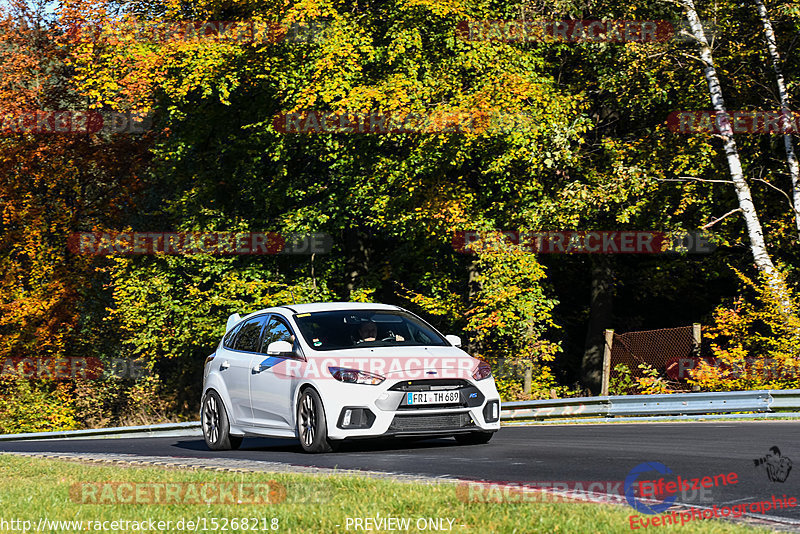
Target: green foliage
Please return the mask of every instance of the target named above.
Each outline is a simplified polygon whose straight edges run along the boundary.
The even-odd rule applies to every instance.
[[[668,380],[663,376],[662,372],[648,364],[639,364],[640,374],[645,376],[633,376],[633,372],[627,364],[619,364],[614,367],[615,375],[610,378],[609,383],[609,395],[618,395],[639,394],[643,395],[654,394],[663,394],[674,393],[675,390]]]
[[[545,276],[544,268],[537,262],[534,255],[524,251],[522,247],[508,243],[500,235],[490,234],[471,244],[477,255],[475,283],[479,288],[465,313],[468,331],[474,333],[472,339],[478,349],[473,355],[491,363],[495,369],[503,368],[499,387],[509,396],[505,400],[515,400],[521,397],[519,386],[528,368],[532,369],[531,395],[535,398],[550,395],[550,390],[557,385],[550,365],[560,350],[559,345],[544,338],[548,330],[557,328],[552,319],[552,311],[557,302],[547,296],[540,282]]]
[[[549,396],[576,380],[589,312],[587,261],[574,255],[539,257],[500,240],[479,245],[471,256],[452,249],[453,233],[460,230],[689,230],[705,226],[738,205],[734,189],[720,182],[726,168],[713,135],[670,133],[664,121],[672,111],[708,108],[708,96],[693,44],[678,39],[654,43],[584,43],[468,41],[457,35],[454,21],[513,19],[681,20],[682,14],[674,4],[560,1],[538,4],[419,0],[360,5],[325,2],[125,2],[124,11],[149,20],[258,20],[283,24],[316,23],[325,29],[308,42],[238,43],[223,39],[143,40],[126,31],[95,43],[70,37],[68,25],[108,20],[119,6],[104,0],[67,0],[60,5],[53,25],[32,39],[4,25],[2,104],[12,109],[23,105],[153,110],[154,129],[141,137],[118,139],[51,137],[41,143],[27,135],[2,138],[0,164],[7,178],[0,186],[0,353],[17,356],[37,353],[142,358],[150,378],[134,383],[73,384],[81,425],[132,417],[136,410],[153,419],[195,412],[199,367],[221,337],[227,316],[285,303],[335,300],[395,302],[412,306],[443,331],[462,334],[467,351],[492,363],[504,400],[521,399],[525,371],[533,369],[531,397]],[[613,258],[616,322],[641,329],[697,321],[733,291],[727,264],[750,270],[740,218],[733,214],[709,227],[724,250],[708,257]],[[315,257],[153,257],[111,260],[67,255],[63,237],[72,232],[123,227],[137,230],[327,232],[334,238],[333,252]],[[762,88],[772,77],[752,4],[698,3],[701,17],[715,21],[715,57],[730,109],[775,109]],[[756,135],[736,138],[771,248],[792,278],[798,258],[792,215],[780,190],[788,189],[779,139]],[[378,135],[281,133],[272,122],[277,114],[308,109],[364,115],[374,111],[429,116],[460,113],[480,118],[472,130]],[[780,324],[767,304],[744,302],[716,310],[715,355],[729,366],[753,357],[791,363],[794,320]],[[776,27],[780,50],[792,50],[799,19],[796,2],[782,0],[769,8],[789,21]],[[791,385],[791,381],[738,379],[700,374],[695,378],[708,388]],[[799,55],[783,54],[791,97],[797,102]],[[668,391],[669,384],[651,368],[637,384],[641,391]],[[11,85],[31,87],[33,79],[43,87],[23,94]]]
[[[614,368],[615,373],[609,378],[609,395],[627,395],[635,386],[636,382],[632,375],[632,371],[626,364],[617,364]]]
[[[0,433],[18,433],[75,429],[79,426],[67,384],[44,381],[3,379],[0,383]]]
[[[800,386],[800,321],[796,291],[792,291],[788,297],[763,280],[755,281],[736,270],[746,292],[730,304],[719,306],[714,312],[714,323],[704,334],[710,345],[711,353],[715,360],[702,360],[699,366],[690,371],[691,378],[689,382],[706,390],[719,391],[767,389],[792,389]]]
[[[228,258],[160,256],[154,258],[130,259],[115,259],[109,268],[114,291],[114,305],[109,318],[118,322],[123,335],[122,342],[131,356],[143,358],[147,369],[152,370],[157,363],[173,360],[194,361],[196,365],[202,365],[200,358],[213,350],[224,332],[227,317],[234,313],[246,314],[259,309],[291,303],[295,300],[302,302],[331,300],[332,294],[321,285],[316,285],[310,280],[301,280],[292,284],[284,283],[279,275],[272,275],[253,266],[239,266],[236,259]]]
[[[639,368],[644,376],[635,378],[637,388],[640,394],[663,394],[674,393],[675,391],[668,381],[659,370],[654,368],[648,364],[639,364]]]

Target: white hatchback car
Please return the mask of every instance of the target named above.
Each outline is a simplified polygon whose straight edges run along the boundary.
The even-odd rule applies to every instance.
[[[486,443],[500,427],[500,400],[489,365],[462,352],[458,336],[443,336],[416,315],[393,305],[350,303],[319,303],[276,307],[255,312],[241,319],[237,313],[228,318],[226,332],[215,353],[205,359],[201,419],[206,444],[213,450],[238,448],[244,436],[259,436],[297,438],[306,452],[327,452],[340,440],[394,436],[452,436],[464,444]]]

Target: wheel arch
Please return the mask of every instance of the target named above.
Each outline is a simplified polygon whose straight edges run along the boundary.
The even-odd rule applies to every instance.
[[[237,421],[236,422],[232,416],[232,411],[230,407],[232,404],[226,389],[222,391],[218,388],[211,385],[207,384],[201,397],[200,408],[200,418],[202,422],[203,404],[210,391],[216,393],[219,397],[228,422],[229,430],[230,434],[234,436],[243,436],[245,433],[240,428]]]

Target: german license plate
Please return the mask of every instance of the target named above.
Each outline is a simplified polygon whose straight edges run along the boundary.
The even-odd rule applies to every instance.
[[[448,391],[409,392],[407,392],[407,404],[410,405],[437,404],[452,404],[460,402],[460,393],[456,390],[452,390]]]

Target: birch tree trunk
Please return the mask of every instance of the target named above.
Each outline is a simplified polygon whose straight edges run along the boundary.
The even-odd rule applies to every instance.
[[[776,289],[783,288],[779,294],[786,295],[785,287],[772,261],[767,252],[763,232],[753,200],[750,188],[744,177],[738,150],[729,121],[726,121],[721,136],[730,174],[745,222],[751,250],[757,269],[764,275],[771,286]],[[709,91],[713,107],[718,116],[727,117],[722,91],[713,60],[712,52],[705,36],[704,31],[692,0],[679,0],[686,13],[692,35],[700,48],[700,58],[703,64],[704,75],[709,87]]]
[[[786,114],[791,113],[789,105],[789,99],[780,63],[781,61],[773,28],[765,6],[762,0],[754,0],[765,33],[767,48],[775,74],[782,113],[781,127],[784,128]],[[783,137],[786,154],[787,164],[792,184],[794,215],[797,229],[800,235],[800,169],[791,134],[785,132]]]

